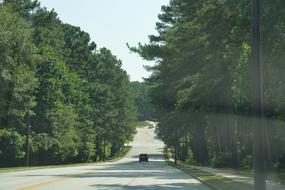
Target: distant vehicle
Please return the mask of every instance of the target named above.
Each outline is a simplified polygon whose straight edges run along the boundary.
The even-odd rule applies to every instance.
[[[139,157],[139,162],[145,161],[148,162],[148,154],[140,154]]]

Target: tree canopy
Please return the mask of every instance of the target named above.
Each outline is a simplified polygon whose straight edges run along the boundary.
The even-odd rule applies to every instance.
[[[140,121],[151,120],[155,120],[155,112],[154,107],[152,103],[149,95],[150,89],[151,87],[147,84],[144,82],[140,82],[136,81],[131,83],[131,90],[133,94],[138,114],[138,120]]]
[[[249,110],[250,106],[249,83],[249,73],[248,69],[251,58],[251,40],[250,21],[251,7],[250,1],[241,0],[227,1],[214,1],[208,0],[204,1],[192,0],[171,0],[169,5],[163,6],[159,17],[160,21],[155,25],[159,35],[149,35],[149,44],[140,44],[136,47],[129,48],[145,59],[156,61],[156,65],[149,68],[153,73],[146,81],[151,87],[150,95],[155,107],[161,136],[165,142],[178,156],[179,160],[219,167],[235,167],[252,168],[252,127],[249,123],[250,115]],[[267,164],[270,169],[284,167],[285,152],[281,147],[285,146],[284,99],[284,49],[285,32],[284,23],[285,11],[279,7],[284,7],[284,2],[264,0],[262,8],[262,49],[264,112],[266,129],[264,146],[267,147]]]
[[[83,31],[78,27],[63,23],[58,17],[54,10],[49,11],[45,8],[41,7],[38,1],[26,0],[5,0],[0,7],[0,138],[0,166],[10,166],[23,165],[28,153],[26,149],[29,144],[30,164],[34,165],[45,164],[53,164],[104,160],[119,155],[124,148],[124,144],[131,139],[135,131],[134,124],[136,117],[136,111],[128,74],[121,68],[122,64],[107,48],[97,49],[96,43],[91,41],[89,34]]]

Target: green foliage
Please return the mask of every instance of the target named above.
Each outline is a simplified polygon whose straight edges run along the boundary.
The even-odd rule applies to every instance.
[[[58,18],[56,13],[40,7],[38,1],[24,0],[13,1],[7,0],[0,6],[0,110],[0,166],[24,165],[28,126],[30,130],[29,142],[30,146],[30,158],[31,164],[54,164],[103,160],[120,154],[124,149],[124,143],[130,139],[135,131],[136,112],[130,86],[130,82],[126,72],[121,68],[122,64],[106,47],[96,51],[96,44],[90,41],[89,35],[77,27],[62,23]]]
[[[150,95],[149,97],[150,86],[148,85],[144,82],[132,82],[131,85],[131,90],[134,97],[136,106],[138,110],[138,119],[139,121],[152,120],[155,118],[155,113],[154,108],[151,102]]]
[[[215,167],[219,168],[222,167],[229,167],[233,166],[232,159],[232,153],[230,152],[224,152],[217,154],[211,161],[212,166]],[[245,163],[246,162],[242,163],[245,164]]]
[[[24,157],[24,155],[23,146],[25,142],[23,136],[22,137],[19,133],[12,129],[0,129],[0,165],[2,165],[11,166],[15,164],[15,162],[19,161],[19,159]]]
[[[24,135],[27,117],[27,113],[33,115],[33,109],[36,105],[34,92],[38,84],[38,80],[35,73],[36,57],[36,48],[32,42],[32,34],[29,24],[15,13],[11,12],[10,8],[8,8],[1,6],[0,9],[0,66],[0,83],[1,89],[0,96],[1,94],[0,103],[0,116],[1,146],[0,165],[8,165],[21,164],[21,161],[24,157]]]
[[[253,160],[251,155],[247,155],[249,156],[244,157],[241,161],[240,167],[244,169],[251,169],[252,168],[252,164]]]
[[[252,141],[249,108],[249,75],[248,68],[250,61],[251,50],[250,46],[251,40],[250,24],[251,6],[250,1],[241,0],[224,1],[172,0],[167,6],[163,6],[159,17],[160,21],[156,24],[158,35],[149,37],[149,43],[144,45],[140,44],[136,47],[130,47],[131,50],[137,53],[146,60],[153,60],[157,62],[155,66],[146,68],[154,73],[146,80],[150,86],[151,101],[155,107],[161,136],[165,142],[171,149],[176,150],[179,159],[185,161],[187,154],[194,159],[197,164],[213,164],[219,167],[251,167]],[[265,0],[262,9],[262,23],[263,79],[265,124],[267,128],[266,134],[267,158],[267,165],[272,168],[272,163],[284,161],[277,161],[284,152],[280,147],[284,147],[284,84],[284,50],[285,31],[283,18],[285,13],[280,7],[284,6],[284,2],[278,1],[274,2]]]

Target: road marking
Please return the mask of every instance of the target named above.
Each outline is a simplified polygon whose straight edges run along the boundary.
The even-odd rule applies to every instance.
[[[25,186],[17,189],[18,190],[29,190],[33,189],[38,188],[45,185],[53,184],[62,182],[68,179],[68,178],[77,177],[84,175],[92,174],[89,171],[88,173],[84,173],[80,174],[69,175],[63,176],[59,178],[47,180],[44,180],[38,183],[30,185]]]
[[[28,190],[38,188],[38,187],[50,184],[58,183],[63,181],[69,177],[60,177],[62,178],[58,178],[49,180],[45,180],[41,182],[36,184],[30,185],[16,189],[19,190]]]

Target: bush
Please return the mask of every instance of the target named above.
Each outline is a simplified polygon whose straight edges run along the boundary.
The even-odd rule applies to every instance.
[[[233,163],[232,157],[232,153],[230,152],[223,152],[221,153],[220,153],[215,156],[214,157],[211,161],[212,166],[217,168],[228,167],[232,167]]]
[[[191,150],[189,150],[188,153],[187,157],[185,162],[188,164],[194,165],[197,164],[193,156],[193,154]]]
[[[252,156],[249,155],[243,158],[242,159],[240,164],[241,168],[246,169],[251,169],[252,167],[252,163],[253,165],[252,161],[253,163]]]
[[[11,166],[16,160],[23,159],[25,155],[24,148],[25,140],[26,139],[14,130],[10,129],[0,129],[0,166]]]
[[[188,146],[184,145],[182,146],[180,146],[179,149],[179,160],[183,161],[184,162],[185,162],[187,158],[189,153]]]
[[[279,159],[277,165],[277,169],[281,171],[281,170],[285,170],[285,154],[283,154]]]

